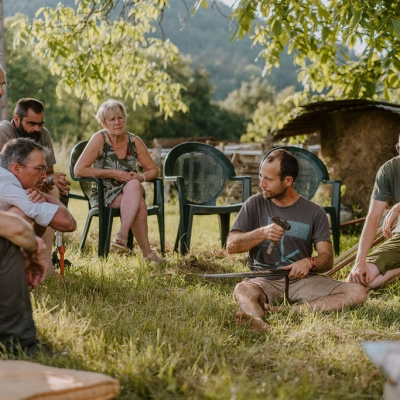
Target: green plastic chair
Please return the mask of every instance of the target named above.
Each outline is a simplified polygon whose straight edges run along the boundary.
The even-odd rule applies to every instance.
[[[260,167],[267,156],[273,151],[280,148],[284,149],[295,155],[299,163],[299,174],[294,183],[294,187],[298,194],[310,200],[313,198],[321,184],[327,184],[332,186],[331,203],[329,206],[323,206],[324,210],[330,215],[332,236],[333,240],[333,247],[336,255],[340,254],[340,210],[341,198],[340,194],[341,188],[341,180],[331,180],[326,167],[319,157],[313,153],[305,149],[293,146],[280,146],[274,148],[264,155]]]
[[[104,203],[104,189],[102,179],[96,178],[80,178],[75,176],[74,171],[74,167],[78,159],[89,141],[82,141],[76,145],[71,152],[69,164],[70,174],[72,179],[79,182],[83,195],[84,196],[71,194],[70,198],[85,200],[87,201],[89,209],[80,244],[79,250],[83,250],[93,217],[99,217],[98,248],[98,254],[100,257],[107,256],[109,251],[112,227],[114,217],[120,217],[120,210],[112,208],[106,207]],[[148,215],[156,215],[158,220],[159,233],[160,239],[160,250],[163,255],[165,252],[165,234],[164,211],[164,194],[163,181],[160,177],[151,181],[154,185],[153,204],[148,207]],[[93,182],[97,183],[98,197],[98,207],[91,207],[89,200],[89,195]],[[128,238],[128,247],[132,248],[133,240],[133,236],[130,231]]]
[[[164,178],[169,181],[173,181],[177,190],[179,202],[179,210],[180,220],[174,250],[186,255],[190,248],[192,227],[194,215],[218,215],[220,224],[221,246],[225,247],[230,225],[230,214],[239,211],[244,201],[251,196],[251,176],[237,176],[230,160],[219,150],[209,145],[195,142],[189,142],[177,145],[167,155],[164,164]],[[241,183],[242,195],[240,203],[217,205],[217,201],[228,181],[236,181]]]

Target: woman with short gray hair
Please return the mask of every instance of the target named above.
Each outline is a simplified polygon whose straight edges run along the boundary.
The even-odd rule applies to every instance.
[[[121,225],[116,237],[111,243],[111,247],[120,253],[130,253],[127,244],[129,230],[133,232],[145,260],[159,264],[164,263],[165,259],[158,257],[151,249],[148,238],[147,211],[147,206],[144,199],[145,192],[142,183],[154,179],[159,176],[159,170],[143,141],[137,136],[126,131],[126,109],[122,103],[113,99],[109,99],[102,104],[96,114],[96,118],[104,128],[93,135],[77,162],[74,169],[75,176],[86,177],[102,178],[104,183],[104,199],[106,206],[120,209]],[[90,201],[92,206],[97,206],[97,187],[93,185]],[[139,163],[143,169],[143,173],[138,172]]]

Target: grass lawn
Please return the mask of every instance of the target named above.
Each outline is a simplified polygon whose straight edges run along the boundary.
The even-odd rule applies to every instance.
[[[380,399],[384,378],[370,361],[361,347],[361,342],[373,340],[398,340],[400,326],[398,309],[400,284],[396,283],[385,289],[370,293],[365,304],[355,309],[338,312],[294,312],[289,308],[283,314],[271,314],[267,319],[272,328],[271,333],[255,333],[235,323],[236,306],[232,298],[233,289],[239,279],[204,280],[194,274],[200,272],[229,272],[246,270],[245,255],[227,255],[219,246],[218,221],[216,216],[196,216],[191,253],[183,257],[172,252],[178,222],[176,205],[167,205],[167,265],[160,267],[145,264],[139,254],[124,256],[112,254],[105,260],[97,259],[95,221],[83,254],[77,250],[87,210],[84,202],[70,200],[70,208],[78,222],[78,231],[64,235],[66,256],[74,265],[65,271],[65,280],[50,277],[32,293],[34,314],[39,336],[58,356],[40,356],[39,361],[46,365],[103,372],[120,380],[121,394],[118,399],[228,399],[233,400],[248,399]],[[158,233],[155,217],[149,217],[150,238],[154,248],[158,247]],[[343,236],[342,252],[358,241],[358,236]],[[347,271],[338,276],[343,279]]]

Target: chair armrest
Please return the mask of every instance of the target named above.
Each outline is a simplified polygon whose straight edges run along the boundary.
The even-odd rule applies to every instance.
[[[179,176],[165,176],[164,174],[164,180],[169,182],[173,182],[177,181],[178,177]]]
[[[235,181],[242,181],[242,186],[243,184],[242,191],[242,202],[245,202],[251,195],[251,177],[249,176],[233,176],[235,177],[230,177],[230,180]]]

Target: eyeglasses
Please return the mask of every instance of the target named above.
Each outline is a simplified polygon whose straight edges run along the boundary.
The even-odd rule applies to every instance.
[[[397,152],[400,154],[400,145],[398,142],[395,146]]]
[[[0,85],[4,90],[7,86],[7,82],[5,82],[1,84]]]
[[[28,166],[40,171],[41,175],[46,174],[46,172],[48,168],[48,166],[46,165],[42,166],[38,166],[27,164],[23,165],[26,167],[28,167]]]

